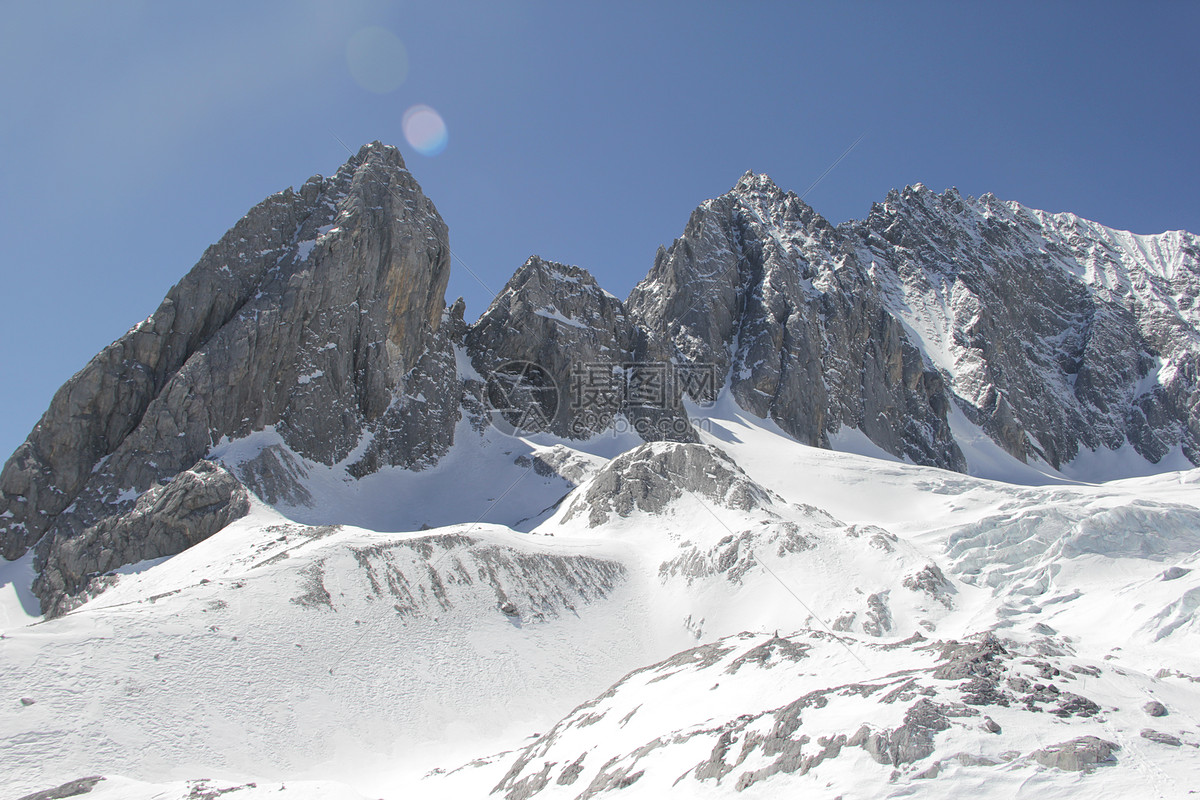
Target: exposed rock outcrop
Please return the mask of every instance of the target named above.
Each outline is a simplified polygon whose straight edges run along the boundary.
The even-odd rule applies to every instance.
[[[459,407],[454,355],[448,336],[439,335],[449,263],[446,227],[407,169],[395,147],[367,144],[331,178],[312,177],[297,191],[288,189],[263,201],[234,226],[169,293],[157,311],[99,354],[59,390],[46,414],[0,472],[0,550],[12,560],[41,538],[46,553],[105,518],[128,511],[139,494],[195,464],[218,443],[272,426],[294,452],[326,465],[346,461],[360,475],[386,464],[418,467],[434,460],[449,447]]]
[[[884,450],[919,463],[960,470],[967,465],[949,424],[953,404],[1013,456],[1061,467],[1088,451],[1116,450],[1127,444],[1153,464],[1177,449],[1196,465],[1200,457],[1200,238],[1182,231],[1139,237],[1065,214],[1048,214],[986,196],[966,199],[953,189],[937,195],[919,184],[891,194],[865,220],[832,226],[792,193],[784,193],[766,176],[747,173],[729,193],[701,205],[670,249],[660,249],[650,274],[632,292],[626,304],[635,320],[670,343],[682,363],[716,363],[741,407],[774,420],[799,440],[825,447],[845,427],[859,430]]]
[[[91,776],[70,781],[54,788],[37,792],[24,796],[19,800],[62,800],[66,798],[75,797],[90,793],[98,784],[106,779],[102,776]]]
[[[646,440],[695,441],[695,435],[679,403],[680,391],[669,374],[668,350],[645,329],[635,324],[621,301],[601,288],[587,270],[532,256],[517,272],[466,334],[466,343],[476,370],[488,377],[512,362],[533,364],[539,369],[529,375],[536,398],[512,398],[514,409],[508,422],[518,428],[549,431],[569,438],[586,438],[611,426],[619,414]],[[503,412],[503,406],[492,397],[493,406]]]
[[[1182,741],[1176,736],[1151,729],[1143,729],[1140,734],[1141,737],[1158,743],[1172,747],[1182,747]]]
[[[1148,715],[1152,717],[1162,717],[1167,715],[1168,711],[1165,705],[1158,701],[1148,701],[1143,707],[1143,711]]]
[[[53,539],[46,550],[42,570],[32,587],[41,599],[43,612],[52,617],[60,614],[82,601],[90,579],[120,566],[177,554],[214,534],[249,511],[249,493],[225,468],[208,461],[201,461],[191,468],[180,473],[168,483],[154,486],[139,497],[130,511],[103,519],[74,537]]]
[[[831,792],[877,796],[893,792],[920,794],[914,784],[966,766],[980,782],[1021,770],[1072,787],[1071,776],[1046,774],[1043,767],[1069,772],[1087,772],[1116,762],[1117,743],[1086,734],[1063,741],[1064,726],[1092,727],[1092,714],[1045,714],[1041,708],[1016,705],[1004,694],[985,699],[969,697],[965,686],[946,681],[980,675],[1034,675],[1038,669],[1058,670],[1066,682],[1073,657],[1034,658],[1019,644],[986,634],[958,642],[929,642],[919,635],[900,642],[873,644],[807,629],[788,636],[743,633],[704,644],[628,674],[603,693],[577,707],[547,731],[507,757],[509,769],[493,792],[511,799],[536,797],[553,784],[554,772],[588,752],[581,769],[572,767],[571,779],[603,787],[633,776],[663,791],[699,792],[696,783],[707,783],[735,793],[767,781],[766,795],[785,795],[797,785],[786,777],[808,775]],[[713,713],[712,697],[743,691],[762,691],[771,701]],[[811,664],[831,654],[843,662],[826,686]],[[882,668],[869,660],[883,653],[912,655],[904,669]],[[1029,741],[1032,735],[1058,743],[1030,753],[1011,746]],[[1173,748],[1172,737],[1146,731],[1145,739]],[[863,653],[864,664],[845,657],[847,647]],[[1003,728],[989,716],[1002,711],[1011,722]],[[978,751],[955,751],[964,742],[977,742]],[[795,691],[768,692],[791,684]]]
[[[678,360],[692,364],[715,364],[740,406],[760,416],[772,418],[800,441],[825,448],[843,427],[858,429],[887,451],[923,463],[962,471],[966,465],[948,425],[949,397],[940,374],[925,362],[898,319],[885,305],[868,272],[857,264],[842,235],[792,193],[784,193],[766,176],[746,173],[730,193],[701,205],[693,214],[682,237],[666,250],[660,249],[650,274],[632,291],[627,304],[635,319],[673,344]]]
[[[619,456],[603,468],[571,503],[564,514],[564,522],[585,514],[590,528],[607,522],[612,514],[625,518],[634,512],[659,513],[687,492],[726,507],[747,510],[764,507],[777,500],[770,492],[753,481],[720,449],[710,445],[666,442],[644,444]]]
[[[903,724],[893,730],[869,734],[862,745],[878,763],[899,766],[912,763],[928,757],[934,750],[934,738],[937,733],[949,728],[950,724],[943,709],[925,697],[917,702],[906,711]]]
[[[681,396],[710,401],[724,386],[743,409],[772,420],[801,441],[829,448],[853,429],[898,458],[955,470],[969,468],[952,427],[974,422],[1012,455],[1061,467],[1090,450],[1131,448],[1152,463],[1181,454],[1200,464],[1200,238],[1180,232],[1140,238],[1062,214],[914,186],[889,195],[865,220],[834,226],[765,176],[747,172],[728,194],[703,203],[625,303],[609,294],[585,270],[531,257],[473,325],[465,323],[463,302],[444,307],[450,259],[447,228],[392,146],[365,145],[331,178],[316,176],[257,205],[206,253],[153,314],[100,353],[60,389],[40,422],[0,471],[0,555],[16,559],[36,543],[44,599],[78,591],[83,577],[162,546],[120,545],[80,561],[102,523],[135,512],[135,499],[222,448],[254,434],[275,437],[234,468],[243,484],[272,504],[306,506],[305,464],[335,465],[358,478],[392,465],[418,470],[434,463],[451,447],[455,424],[464,412],[477,430],[497,423],[494,379],[510,361],[536,365],[541,386],[521,386],[517,404],[549,395],[543,429],[580,439],[626,422],[647,441],[696,442]],[[687,491],[733,505],[758,503],[765,494],[714,450],[671,447],[627,453],[605,468],[567,516],[586,512],[592,525],[639,508],[654,513]],[[952,604],[938,574],[914,574],[906,587]],[[886,633],[887,606],[882,595],[871,604],[869,624]],[[1116,523],[1168,511],[1145,506],[1110,513]],[[973,558],[965,533],[952,542],[958,558]],[[1045,576],[1029,575],[1033,592]]]
[[[1066,771],[1088,771],[1099,765],[1112,764],[1116,762],[1115,753],[1121,749],[1118,744],[1092,736],[1085,736],[1035,751],[1032,755],[1033,759],[1044,766]]]
[[[874,206],[867,220],[840,225],[859,264],[870,269],[888,308],[902,319],[916,342],[941,371],[962,410],[1011,453],[1021,458],[1038,457],[1058,468],[1087,450],[1117,449],[1128,443],[1145,458],[1156,463],[1177,447],[1194,463],[1200,463],[1200,395],[1196,390],[1200,366],[1200,238],[1180,231],[1145,237],[1110,229],[1069,214],[1050,214],[985,195],[975,200],[950,189],[939,196],[918,183]]]

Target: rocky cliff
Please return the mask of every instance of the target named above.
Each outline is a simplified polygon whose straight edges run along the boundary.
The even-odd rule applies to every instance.
[[[957,404],[996,441],[1020,459],[1036,457],[1058,468],[1085,452],[1129,446],[1154,464],[1178,448],[1191,463],[1200,463],[1200,239],[1182,231],[1146,237],[1114,230],[1069,214],[1047,214],[987,195],[974,200],[951,189],[939,195],[920,185],[892,193],[863,220],[838,227],[859,266],[871,274],[883,300],[946,379]]]
[[[485,375],[496,375],[512,363],[538,366],[536,376],[519,376],[538,384],[533,391],[544,391],[543,402],[534,404],[533,414],[510,414],[509,423],[535,430],[547,430],[566,438],[587,438],[617,423],[627,424],[647,440],[694,441],[694,433],[679,402],[680,392],[667,373],[671,352],[662,340],[632,318],[623,302],[600,287],[592,275],[580,267],[550,262],[534,255],[518,271],[466,334],[466,345],[476,369]],[[493,408],[499,408],[498,398],[492,397]]]
[[[783,192],[766,176],[747,173],[729,193],[699,206],[679,239],[658,253],[649,276],[634,289],[626,305],[638,323],[669,341],[681,361],[716,363],[741,407],[776,421],[798,440],[823,447],[846,428],[858,430],[887,452],[924,464],[962,470],[968,466],[951,423],[958,410],[1013,456],[1060,468],[1092,450],[1103,453],[1128,447],[1155,465],[1173,452],[1200,464],[1200,238],[1184,232],[1139,237],[1064,214],[1048,214],[992,197],[964,198],[954,188],[938,195],[919,185],[889,195],[866,219],[833,226],[790,192]]]
[[[382,463],[419,467],[448,449],[459,406],[453,349],[440,327],[450,263],[446,227],[407,169],[397,149],[375,143],[364,147],[330,178],[312,177],[297,191],[288,189],[263,201],[238,222],[169,293],[154,313],[100,353],[58,391],[45,415],[0,473],[0,540],[5,558],[17,558],[40,539],[43,553],[108,518],[129,512],[140,494],[192,466],[217,443],[272,426],[294,453],[327,464],[343,462],[363,473]],[[440,391],[419,391],[435,383]]]
[[[746,173],[729,193],[698,206],[679,240],[659,251],[649,273],[624,302],[605,291],[587,270],[531,257],[473,325],[465,323],[462,302],[445,309],[449,256],[447,227],[391,146],[366,145],[330,178],[316,177],[260,202],[203,256],[153,314],[105,349],[59,390],[44,416],[0,472],[0,553],[16,559],[37,543],[38,589],[48,608],[60,608],[63,596],[83,591],[96,574],[134,560],[170,555],[209,532],[211,519],[179,536],[150,533],[142,499],[227,444],[267,430],[271,441],[221,474],[267,500],[305,504],[304,463],[334,466],[357,479],[391,466],[421,470],[446,454],[464,408],[481,429],[488,421],[516,432],[544,431],[578,441],[627,422],[645,440],[697,441],[681,399],[713,400],[724,388],[745,411],[770,419],[802,443],[835,448],[850,432],[909,462],[968,471],[963,435],[980,429],[1010,455],[1060,468],[1089,453],[1132,450],[1149,463],[1200,462],[1200,239],[1184,232],[1138,237],[1079,219],[917,186],[893,193],[865,219],[835,226],[763,175]]]
[[[925,360],[894,313],[887,308],[871,276],[857,263],[844,236],[793,194],[781,191],[768,177],[746,173],[730,193],[701,205],[693,214],[681,238],[657,254],[651,273],[632,292],[627,303],[638,322],[668,339],[683,363],[714,363],[741,407],[760,416],[773,418],[799,441],[828,448],[830,436],[845,427],[860,430],[885,450],[916,462],[960,470],[967,466],[947,424],[949,398],[942,376]]]

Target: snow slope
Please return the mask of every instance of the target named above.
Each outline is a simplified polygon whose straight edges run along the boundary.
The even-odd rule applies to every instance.
[[[252,514],[174,558],[129,569],[107,591],[62,618],[41,622],[21,610],[28,566],[8,565],[0,670],[0,759],[4,799],[101,774],[91,796],[156,798],[235,797],[382,797],[587,796],[587,791],[658,797],[677,783],[680,796],[770,796],[801,789],[832,797],[1078,794],[1173,797],[1200,783],[1200,659],[1196,645],[1200,577],[1200,470],[1090,485],[1039,472],[1040,485],[1017,485],[865,456],[805,447],[725,399],[709,410],[701,445],[644,445],[605,434],[583,443],[463,432],[452,455],[428,472],[385,471],[362,484],[304,465],[311,505],[274,509],[256,501]],[[1086,735],[1121,746],[1094,773],[1057,769],[1047,748]],[[703,468],[665,481],[666,496],[632,495],[629,507],[603,504],[656,483],[621,479],[680,463]],[[1005,653],[973,662],[949,643],[982,643],[990,631]],[[995,685],[987,703],[969,703],[971,670],[976,663]],[[895,764],[888,747],[912,739],[918,757]],[[1087,699],[1064,716],[1057,714],[1064,691]],[[928,711],[928,740],[903,733]],[[1160,700],[1170,714],[1153,719],[1141,708]],[[236,464],[236,446],[215,454]],[[988,716],[1003,733],[981,731]],[[669,461],[681,446],[691,460]]]

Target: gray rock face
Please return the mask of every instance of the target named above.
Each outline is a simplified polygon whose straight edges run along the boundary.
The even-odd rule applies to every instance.
[[[1170,567],[1161,574],[1161,579],[1164,581],[1176,580],[1190,573],[1192,569],[1176,566]]]
[[[239,476],[243,484],[256,495],[272,506],[311,506],[312,495],[301,483],[307,476],[307,471],[286,448],[278,445],[269,445],[261,450],[257,456],[239,465]]]
[[[1151,729],[1143,729],[1140,734],[1141,737],[1167,746],[1178,747],[1182,746],[1182,741],[1176,736]]]
[[[936,564],[931,563],[915,573],[904,578],[902,585],[906,588],[917,592],[921,592],[939,601],[948,608],[953,608],[953,601],[952,596],[958,592],[951,582]]]
[[[353,554],[372,594],[386,600],[400,617],[433,617],[473,597],[494,596],[497,613],[531,622],[541,622],[575,612],[578,607],[598,601],[608,596],[628,578],[625,566],[613,560],[573,554],[533,553],[487,543],[462,534],[436,534],[402,541],[354,548]],[[340,600],[326,595],[326,607],[336,607]],[[324,562],[317,562],[317,575],[324,575]]]
[[[1116,763],[1115,752],[1121,749],[1118,744],[1092,736],[1085,736],[1032,752],[1033,759],[1044,766],[1055,768],[1066,771],[1086,771],[1100,765]]]
[[[1024,458],[1036,455],[1057,468],[1085,450],[1117,449],[1127,442],[1149,461],[1157,462],[1176,446],[1194,463],[1200,463],[1200,395],[1196,390],[1200,359],[1200,238],[1179,231],[1141,238],[1065,214],[1049,214],[987,196],[966,199],[952,188],[939,196],[919,184],[891,194],[865,220],[839,226],[859,264],[868,268],[886,304],[905,324],[942,373],[960,408],[1012,454]]]
[[[1168,711],[1164,704],[1158,701],[1148,701],[1143,707],[1143,711],[1148,715],[1154,717],[1162,717],[1167,715]]]
[[[45,554],[105,518],[129,511],[136,496],[194,464],[225,438],[233,439],[272,426],[292,451],[328,465],[356,457],[351,469],[362,475],[388,463],[420,468],[448,449],[460,406],[453,352],[448,336],[439,333],[450,261],[446,227],[392,147],[366,145],[331,178],[312,177],[298,191],[286,190],[260,203],[232,228],[169,293],[157,311],[103,351],[61,388],[42,419],[0,472],[0,550],[11,560],[41,539]]]
[[[749,478],[727,454],[712,445],[665,442],[644,444],[615,458],[598,473],[582,494],[573,499],[564,514],[564,522],[586,514],[589,527],[603,525],[613,513],[624,518],[637,511],[660,513],[671,503],[689,493],[726,507],[747,510],[763,507],[780,500]]]
[[[845,427],[861,430],[884,449],[917,462],[961,470],[966,466],[948,426],[949,397],[941,375],[926,363],[905,332],[900,320],[887,309],[868,272],[857,264],[842,234],[791,193],[783,193],[768,177],[746,173],[730,193],[699,206],[681,237],[667,250],[660,250],[650,273],[632,292],[626,304],[637,321],[672,344],[681,362],[716,364],[741,407],[773,420],[802,442],[829,448],[830,436]]]
[[[466,325],[461,301],[445,309],[449,248],[446,227],[393,148],[368,144],[329,179],[318,176],[259,203],[203,256],[154,313],[100,353],[60,389],[42,419],[0,471],[0,555],[16,559],[36,543],[43,600],[78,593],[86,576],[175,547],[158,540],[134,544],[135,499],[211,455],[226,442],[270,429],[283,440],[238,465],[236,479],[269,502],[299,507],[311,502],[298,456],[363,476],[392,464],[417,470],[436,462],[452,444],[454,426],[464,411],[477,429],[488,423],[481,381],[460,381],[455,347],[462,345],[483,377],[510,360],[537,363],[559,395],[547,427],[562,436],[587,437],[624,418],[648,441],[696,441],[678,396],[710,399],[721,386],[670,381],[653,401],[628,389],[631,363],[712,368],[744,409],[774,420],[803,442],[830,447],[839,432],[856,428],[890,454],[959,471],[967,466],[948,422],[958,408],[1016,457],[1063,465],[1086,450],[1125,446],[1156,462],[1175,449],[1200,463],[1200,239],[1185,232],[1138,238],[1075,218],[915,187],[891,194],[866,220],[833,226],[764,176],[747,173],[730,192],[697,208],[681,238],[659,252],[648,276],[622,304],[583,270],[531,257],[474,325]],[[672,447],[628,453],[607,466],[573,514],[587,513],[591,525],[639,509],[653,512],[687,492],[750,508],[767,495],[714,450]],[[588,404],[580,366],[609,365],[623,376],[615,404]],[[909,588],[937,595],[937,575],[917,576]],[[886,603],[879,597],[873,624],[886,631]]]
[[[91,776],[70,781],[57,787],[24,796],[19,800],[61,800],[65,798],[75,797],[89,793],[101,782],[105,780],[104,776]]]
[[[532,456],[520,456],[514,460],[515,465],[525,468],[532,468],[536,474],[544,477],[558,476],[573,487],[578,486],[598,472],[601,467],[597,459],[590,458],[563,445],[555,445]]]
[[[667,340],[683,362],[713,362],[728,371],[730,388],[742,408],[773,419],[799,440],[824,447],[842,427],[858,429],[886,451],[920,463],[962,470],[965,462],[947,422],[952,402],[1012,455],[1062,466],[1087,450],[1117,449],[1126,443],[1155,464],[1177,446],[1194,464],[1200,461],[1200,237],[1180,232],[1140,238],[1065,214],[1052,215],[993,198],[964,198],[952,189],[938,196],[920,185],[893,193],[864,220],[833,227],[793,194],[783,192],[765,176],[747,173],[728,194],[700,205],[675,244],[659,252],[649,276],[632,291],[626,305],[637,322]]]
[[[862,628],[868,635],[879,637],[891,631],[893,627],[893,621],[887,602],[887,592],[870,595],[867,599],[867,610]]]
[[[931,755],[935,750],[934,739],[937,733],[949,728],[950,724],[943,709],[927,698],[922,698],[906,711],[903,724],[893,730],[871,734],[862,745],[878,763],[899,766],[916,762]]]
[[[249,493],[225,468],[208,461],[201,461],[190,469],[180,473],[168,483],[154,486],[139,497],[130,511],[103,519],[75,537],[54,539],[45,553],[42,570],[32,586],[41,600],[44,613],[50,616],[61,614],[85,598],[78,598],[92,577],[127,564],[174,555],[209,537],[249,511]]]
[[[677,404],[679,393],[665,384],[660,393],[630,396],[626,371],[646,372],[631,365],[652,363],[665,366],[668,351],[628,316],[623,302],[602,289],[586,270],[532,256],[517,272],[466,334],[466,344],[476,370],[484,377],[512,362],[529,362],[545,370],[556,402],[547,408],[544,420],[528,420],[563,437],[586,438],[608,427],[616,414],[622,414],[645,440],[695,441],[695,434]],[[603,372],[609,380],[598,379]]]

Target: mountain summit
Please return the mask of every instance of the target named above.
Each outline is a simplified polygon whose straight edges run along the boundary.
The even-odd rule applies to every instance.
[[[835,226],[763,174],[746,172],[727,195],[702,203],[624,303],[603,290],[586,270],[531,257],[473,325],[444,305],[450,264],[447,228],[392,146],[367,144],[331,178],[318,177],[263,200],[210,249],[149,317],[99,354],[59,390],[46,414],[0,472],[0,550],[11,560],[39,543],[40,596],[51,607],[114,563],[65,545],[133,510],[138,497],[213,455],[219,445],[269,430],[279,441],[229,467],[260,498],[305,500],[302,461],[341,468],[358,479],[389,465],[421,470],[447,454],[463,413],[485,425],[489,375],[511,363],[535,363],[556,395],[544,429],[571,439],[585,439],[626,420],[644,440],[696,441],[683,401],[708,402],[726,390],[743,410],[774,422],[800,442],[824,448],[870,448],[914,463],[970,472],[980,440],[1020,461],[1083,474],[1089,462],[1140,463],[1142,471],[1200,461],[1200,239],[1184,232],[1138,237],[1064,214],[1047,214],[991,197],[965,198],[952,189],[938,195],[919,184],[892,193],[862,221]],[[620,374],[619,395],[583,408],[581,383],[595,378]],[[710,380],[673,379],[681,369],[707,370]],[[150,558],[175,552],[167,545],[132,550]],[[630,382],[659,389],[654,398],[630,392]],[[456,349],[474,366],[464,375]]]
[[[219,443],[270,427],[291,453],[325,463],[348,462],[363,473],[380,462],[418,466],[444,454],[460,409],[456,392],[429,391],[417,402],[420,388],[456,382],[453,351],[446,336],[439,334],[450,264],[446,227],[393,146],[366,145],[331,178],[312,177],[297,192],[287,188],[251,209],[168,294],[156,311],[95,357],[57,392],[48,411],[0,472],[0,543],[5,558],[14,559],[40,540],[40,561],[53,560],[56,548],[104,519],[129,513],[139,495],[191,468]],[[278,454],[263,453],[260,472],[279,471]],[[41,591],[44,602],[63,587],[54,585]],[[75,575],[68,588],[77,590],[84,575]]]
[[[895,457],[961,471],[971,467],[961,451],[975,425],[1013,457],[1064,469],[1082,457],[1131,449],[1149,463],[1200,463],[1200,306],[1200,238],[1181,231],[1146,237],[1112,230],[1067,214],[1048,214],[986,196],[966,199],[952,188],[939,196],[920,184],[890,194],[864,221],[832,226],[795,195],[783,192],[767,177],[747,172],[730,193],[698,207],[680,239],[658,254],[649,276],[632,291],[628,304],[636,320],[671,341],[679,358],[713,360],[729,373],[729,389],[744,409],[775,420],[800,441],[829,448],[852,429]]]
[[[0,476],[0,708],[5,788],[28,799],[80,795],[139,800],[266,796],[304,800],[390,796],[488,797],[760,797],[812,793],[841,796],[1075,794],[1141,796],[1151,780],[1162,797],[1198,784],[1200,558],[1200,239],[1184,232],[1138,237],[1074,217],[917,185],[892,192],[862,220],[835,226],[765,175],[748,172],[723,196],[703,202],[624,302],[585,269],[530,256],[473,324],[444,297],[450,266],[448,229],[392,147],[370,143],[336,172],[266,198],[205,253],[156,310],[70,378]],[[244,784],[179,776],[246,775]]]

